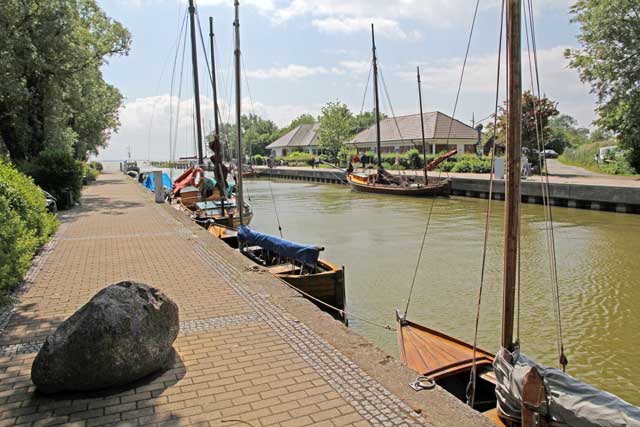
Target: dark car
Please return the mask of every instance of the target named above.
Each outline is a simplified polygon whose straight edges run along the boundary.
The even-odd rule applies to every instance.
[[[57,211],[57,200],[56,198],[46,191],[42,190],[43,193],[46,199],[47,206],[47,210],[52,213],[56,213]]]
[[[556,158],[560,155],[554,150],[550,149],[546,149],[542,152],[542,156],[545,158],[554,159],[552,158]]]

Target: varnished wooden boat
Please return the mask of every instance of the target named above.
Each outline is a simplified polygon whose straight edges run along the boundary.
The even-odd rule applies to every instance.
[[[375,183],[374,179],[368,177],[370,176],[375,178],[375,175],[366,175],[351,173],[347,175],[347,180],[353,190],[361,192],[406,196],[427,197],[448,196],[450,192],[450,184],[449,180],[430,181],[427,185],[416,183],[407,183],[398,185],[394,184],[385,184]]]
[[[427,327],[404,319],[400,314],[396,312],[397,324],[397,338],[401,359],[404,364],[421,375],[429,378],[462,401],[467,401],[466,390],[474,360],[472,345]],[[477,347],[475,359],[478,380],[477,384],[474,408],[480,411],[487,411],[496,407],[495,384],[495,378],[492,366],[494,355]]]
[[[264,268],[270,273],[288,283],[297,289],[333,307],[344,310],[346,305],[345,278],[344,269],[320,258],[314,266],[303,265],[295,261],[267,255],[260,246],[252,246],[242,250],[241,253],[258,265]],[[239,246],[237,234],[237,229],[219,224],[213,224],[207,229],[210,233],[219,238],[233,248],[239,250]],[[340,320],[346,322],[344,316],[311,299],[314,303]]]

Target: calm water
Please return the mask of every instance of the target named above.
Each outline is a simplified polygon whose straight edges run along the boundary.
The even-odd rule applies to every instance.
[[[271,192],[274,196],[285,238],[326,247],[321,257],[346,266],[348,310],[377,322],[394,326],[396,308],[404,309],[431,200],[354,193],[346,186],[247,179],[246,185],[255,213],[253,228],[277,235],[277,224]],[[578,378],[618,395],[636,405],[640,404],[640,279],[640,216],[563,208],[554,210],[565,347],[569,361],[568,372]],[[436,202],[425,249],[409,311],[409,318],[467,341],[472,340],[481,263],[484,220],[487,202],[479,199],[453,198]],[[523,352],[542,363],[556,365],[556,331],[550,286],[543,212],[541,205],[523,205],[522,249],[521,339]],[[479,345],[490,351],[497,350],[500,334],[502,242],[502,202],[494,202],[488,253],[488,265],[482,305]],[[351,327],[391,353],[397,355],[395,333],[352,319]]]

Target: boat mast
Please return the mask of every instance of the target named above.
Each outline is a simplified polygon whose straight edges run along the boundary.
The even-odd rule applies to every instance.
[[[192,62],[194,85],[194,93],[195,107],[196,121],[197,137],[198,165],[203,165],[202,135],[201,114],[200,108],[199,85],[197,57],[196,31],[195,28],[195,9],[194,0],[189,0],[190,29],[191,43]]]
[[[217,140],[220,141],[219,120],[218,113],[219,115],[217,96],[216,70],[215,63],[214,37],[213,24],[213,18],[209,16],[209,24],[210,34],[209,32],[210,42],[211,61],[212,67],[212,88],[214,107],[214,134]]]
[[[521,72],[521,0],[507,0],[506,14],[507,48],[508,105],[507,112],[507,138],[506,149],[507,161],[506,194],[504,222],[504,265],[503,288],[502,347],[513,350],[514,308],[517,271],[520,198],[521,150],[522,91]]]
[[[378,169],[382,167],[381,157],[380,136],[379,110],[378,87],[378,71],[377,62],[375,41],[374,30],[374,25],[372,22],[371,26],[372,46],[373,65],[373,69],[374,81],[373,80],[374,90],[375,113],[376,125],[376,137],[377,157],[377,161]]]
[[[216,69],[215,62],[214,36],[213,25],[213,18],[209,16],[209,27],[210,31],[209,36],[210,40],[212,89],[214,108],[214,140],[210,147],[215,153],[215,158],[211,158],[215,161],[214,167],[217,184],[221,198],[221,209],[224,213],[224,203],[226,196],[227,184],[223,170],[223,153],[222,144],[220,139],[219,122],[219,113],[217,97]]]
[[[244,203],[243,196],[242,173],[242,147],[241,124],[241,87],[240,68],[241,60],[239,22],[239,0],[234,0],[235,16],[234,24],[235,32],[235,47],[234,51],[235,61],[235,92],[236,114],[236,130],[237,148],[236,146],[238,168],[237,169],[237,204],[239,213],[240,223],[242,226],[244,223]]]
[[[423,108],[422,104],[421,85],[421,80],[420,75],[419,66],[417,66],[417,74],[418,92],[419,98],[420,114],[421,132],[423,153],[424,167],[424,173],[425,185],[428,185],[427,169],[426,156],[426,149],[424,127]]]

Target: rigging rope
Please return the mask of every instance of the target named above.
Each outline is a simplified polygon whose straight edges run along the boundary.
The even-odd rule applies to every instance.
[[[475,8],[467,46],[460,79],[458,85],[457,93],[454,105],[452,119],[447,137],[447,145],[449,140],[452,129],[452,123],[455,118],[455,114],[457,109],[458,103],[463,81],[464,74],[470,49],[471,41],[475,25],[479,7],[480,0],[477,0]],[[422,255],[424,246],[428,232],[432,213],[437,201],[437,198],[432,198],[432,201],[428,216],[425,225],[425,229],[423,234],[422,243],[419,253],[408,297],[404,315],[405,319],[407,315],[416,281],[417,275],[417,271],[421,262]],[[383,81],[383,87],[384,85],[384,79]]]
[[[475,403],[475,396],[477,376],[477,345],[480,317],[480,311],[486,270],[487,252],[489,236],[491,211],[495,172],[494,174],[495,158],[495,146],[499,100],[501,69],[502,44],[504,25],[504,18],[505,0],[502,0],[501,10],[500,14],[501,18],[499,32],[499,38],[498,55],[496,75],[496,90],[495,95],[493,136],[494,144],[492,145],[490,175],[489,187],[483,244],[483,249],[481,267],[480,282],[477,301],[474,331],[473,350],[473,359],[469,382],[466,389],[467,404],[472,408]]]
[[[373,65],[372,61],[369,68],[369,70],[367,80],[365,87],[365,89],[362,102],[360,111],[360,115],[362,115],[364,108],[365,103],[366,101],[366,97],[368,90],[368,85],[371,77]]]
[[[555,236],[552,211],[550,203],[548,170],[542,166],[542,155],[538,155],[538,161],[540,172],[543,176],[541,183],[546,224],[547,246],[549,254],[550,272],[554,313],[556,317],[557,348],[560,367],[565,371],[568,361],[564,353],[563,336],[561,313],[555,244]],[[540,107],[539,102],[542,96],[541,89],[537,53],[537,43],[535,33],[535,21],[532,0],[526,0],[524,16],[529,64],[529,69],[534,106],[534,114],[536,134],[536,141],[539,153],[543,152],[545,146]],[[531,45],[528,43],[531,38]],[[533,52],[533,62],[531,57]]]
[[[174,129],[172,124],[173,116],[173,94],[175,71],[179,50],[178,46],[174,60],[174,66],[172,74],[172,81],[170,105],[170,146],[172,135],[173,137],[173,146],[171,147],[171,152],[172,162],[175,163],[178,140],[178,133],[180,118],[180,101],[182,92],[185,52],[186,52],[187,28],[185,24],[183,31],[183,39],[181,63],[178,88],[178,95],[176,105],[176,121]]]

